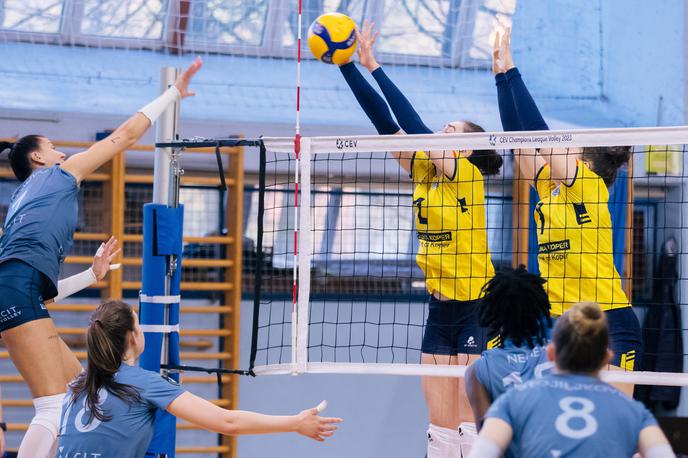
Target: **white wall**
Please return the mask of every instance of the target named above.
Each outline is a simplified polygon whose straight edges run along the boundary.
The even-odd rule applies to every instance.
[[[673,125],[685,123],[686,47],[685,41],[686,3],[681,0],[664,0],[660,2],[641,0],[613,0],[601,2],[603,15],[604,95],[617,109],[623,124],[636,126]],[[663,100],[660,106],[660,96]]]

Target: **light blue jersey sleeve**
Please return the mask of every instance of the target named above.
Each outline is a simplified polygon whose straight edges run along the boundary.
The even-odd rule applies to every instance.
[[[160,374],[149,371],[140,371],[146,376],[146,382],[144,386],[140,391],[141,398],[158,408],[164,410],[178,397],[186,391],[179,386],[164,378]]]

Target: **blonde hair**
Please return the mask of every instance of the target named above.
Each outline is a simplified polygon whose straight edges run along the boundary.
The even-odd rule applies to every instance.
[[[606,316],[601,310],[598,304],[589,302],[576,304],[558,319],[553,332],[553,341],[556,351],[555,363],[559,369],[576,373],[589,373],[598,371],[604,362],[609,342],[609,336]]]

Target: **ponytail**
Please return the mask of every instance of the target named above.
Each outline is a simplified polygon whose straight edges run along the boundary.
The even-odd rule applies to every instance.
[[[3,141],[0,141],[0,154],[2,154],[5,150],[9,150],[8,155],[11,156],[13,148],[15,144],[15,143]]]
[[[606,317],[597,303],[578,303],[558,319],[553,332],[553,340],[556,352],[556,366],[563,370],[575,373],[591,373],[596,372],[602,368],[609,342],[609,337]]]
[[[87,332],[87,351],[88,361],[87,370],[78,376],[72,383],[70,387],[72,391],[71,402],[75,402],[81,393],[86,393],[85,408],[90,414],[90,419],[95,418],[100,421],[109,421],[112,417],[103,412],[99,404],[99,390],[104,389],[126,402],[133,403],[141,400],[139,392],[132,386],[116,382],[114,377],[120,367],[126,350],[127,338],[130,332],[135,330],[135,319],[132,309],[128,304],[117,301],[110,301],[99,306],[92,316]]]
[[[474,150],[468,159],[475,167],[477,167],[484,176],[495,175],[499,174],[503,163],[502,157],[493,148],[488,150]],[[469,121],[464,121],[464,132],[468,133],[481,132],[485,132],[484,128],[479,125]]]
[[[17,179],[21,182],[25,181],[31,174],[33,170],[30,157],[31,153],[40,149],[40,139],[44,137],[38,135],[28,135],[21,138],[14,143],[4,141],[0,143],[0,154],[9,148],[9,158],[11,167]]]

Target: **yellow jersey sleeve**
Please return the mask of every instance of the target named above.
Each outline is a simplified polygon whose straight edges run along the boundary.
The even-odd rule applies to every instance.
[[[430,158],[425,151],[416,151],[411,161],[411,177],[414,183],[427,183],[433,180],[435,174],[435,167]]]
[[[578,160],[576,174],[572,183],[568,184],[564,183],[562,186],[565,190],[568,201],[595,204],[607,204],[609,199],[609,193],[605,183],[598,175],[591,170],[585,162]]]
[[[534,179],[534,186],[538,194],[540,199],[543,199],[550,195],[554,189],[555,185],[551,179],[551,170],[549,164],[544,164],[540,169],[536,175]]]

